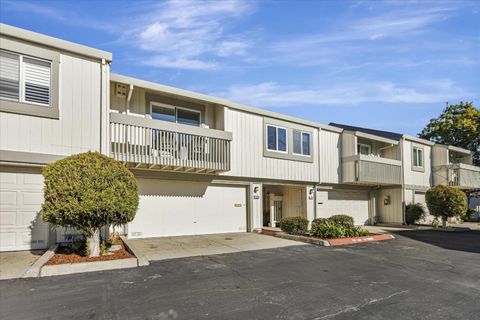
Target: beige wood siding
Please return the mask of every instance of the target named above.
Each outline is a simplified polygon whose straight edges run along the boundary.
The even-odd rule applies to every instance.
[[[407,140],[403,140],[403,146],[404,181],[405,185],[409,186],[420,186],[429,187],[431,184],[431,176],[432,172],[431,167],[431,146],[418,143]],[[412,146],[417,146],[423,148],[424,152],[424,171],[416,171],[412,170]]]
[[[233,133],[231,152],[231,171],[225,175],[237,176],[298,181],[317,182],[319,177],[318,162],[318,154],[316,146],[318,143],[318,129],[312,128],[312,147],[313,163],[289,160],[269,158],[263,156],[263,137],[264,133],[263,120],[262,116],[231,109],[225,110],[225,131],[229,131]]]
[[[143,88],[134,87],[127,113],[127,99],[124,97],[119,97],[115,94],[116,86],[116,82],[111,82],[110,87],[110,109],[122,113],[126,113],[133,116],[145,117],[150,115],[150,108],[149,103],[146,98],[146,94],[155,95],[155,101],[158,102],[197,110],[201,112],[202,123],[206,124],[211,128],[218,128],[222,129],[223,124],[221,119],[216,119],[222,116],[222,111],[223,107],[206,104],[202,105],[197,102],[191,102],[178,98],[174,98],[161,94],[161,93],[148,91]]]
[[[377,215],[379,215],[382,223],[403,224],[402,198],[402,189],[381,189],[377,191]],[[386,205],[384,203],[385,198],[389,196],[390,198],[390,204]]]
[[[59,119],[51,119],[10,113],[0,112],[0,150],[6,150],[63,155],[68,155],[93,150],[100,150],[100,95],[101,65],[100,61],[94,61],[67,54],[61,54],[60,61],[60,114]]]
[[[320,130],[319,135],[319,150],[320,172],[320,183],[340,183],[341,171],[340,146],[341,148],[340,137],[340,133],[332,132],[324,130]]]

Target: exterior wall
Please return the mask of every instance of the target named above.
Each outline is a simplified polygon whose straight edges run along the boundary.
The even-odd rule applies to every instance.
[[[225,131],[232,131],[231,162],[231,170],[224,175],[270,179],[278,179],[294,181],[301,181],[317,183],[319,175],[318,162],[318,154],[316,146],[318,143],[318,129],[312,128],[312,152],[313,162],[306,162],[282,159],[271,158],[263,156],[264,144],[264,122],[262,116],[231,109],[226,109],[225,114]]]
[[[403,140],[403,155],[404,177],[404,183],[407,188],[418,187],[429,188],[432,183],[431,150],[431,146],[408,140]],[[418,171],[412,170],[412,146],[418,146],[424,148],[424,171]]]
[[[340,134],[338,133],[324,130],[320,130],[319,135],[319,146],[318,148],[319,152],[320,174],[320,183],[330,183],[335,184],[340,183],[342,171],[341,168],[341,143]]]
[[[152,101],[193,109],[201,112],[201,122],[211,128],[222,128],[223,121],[222,116],[222,111],[223,107],[219,106],[215,106],[207,103],[203,104],[169,96],[151,92],[144,89],[145,88],[134,87],[130,101],[128,105],[126,97],[119,97],[115,94],[116,90],[116,83],[112,81],[110,85],[110,110],[121,113],[126,113],[133,116],[144,117],[150,117],[150,102]]]
[[[61,155],[68,155],[93,150],[100,151],[101,109],[101,61],[85,58],[60,51],[60,59],[59,76],[60,80],[59,91],[59,119],[45,118],[4,112],[0,112],[0,150],[4,150]]]
[[[377,202],[376,207],[376,213],[380,218],[381,223],[402,224],[403,222],[403,214],[402,193],[402,189],[381,189],[376,192],[376,198]],[[385,199],[389,196],[390,198],[390,204],[385,204]]]

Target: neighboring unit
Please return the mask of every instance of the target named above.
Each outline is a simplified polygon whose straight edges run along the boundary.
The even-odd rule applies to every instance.
[[[116,74],[110,73],[111,54],[106,52],[1,24],[0,31],[0,251],[46,248],[49,243],[68,241],[74,230],[54,229],[40,219],[43,181],[40,168],[51,162],[69,155],[92,150],[100,152],[126,164],[136,176],[139,188],[140,204],[135,219],[123,228],[123,232],[131,238],[253,231],[267,225],[274,227],[283,216],[304,216],[309,220],[339,214],[351,215],[358,225],[380,223],[402,224],[404,220],[404,205],[410,202],[425,202],[425,191],[434,184],[450,184],[466,190],[480,187],[479,168],[471,165],[471,153],[463,149],[440,145],[410,136],[338,124],[325,125],[235,103],[222,99]]]

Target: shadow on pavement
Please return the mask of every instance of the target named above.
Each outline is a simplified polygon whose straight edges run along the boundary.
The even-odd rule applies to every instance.
[[[392,232],[395,234],[432,245],[445,249],[475,253],[480,253],[480,231],[476,230],[461,232],[451,232],[432,230],[404,230]]]

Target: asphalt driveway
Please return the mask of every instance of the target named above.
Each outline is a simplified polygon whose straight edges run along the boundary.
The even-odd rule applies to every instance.
[[[256,234],[257,233],[230,233],[203,235],[167,237],[150,238],[127,240],[137,248],[140,254],[144,256],[150,261],[155,261],[176,258],[222,254],[256,250],[277,248],[298,245],[305,245],[304,243]]]
[[[477,319],[480,312],[480,278],[478,273],[480,264],[480,236],[479,232],[447,233],[435,231],[408,231],[404,237],[400,231],[396,240],[342,247],[331,248],[308,245],[167,260],[154,262],[148,267],[36,279],[24,279],[0,281],[0,319],[403,319]]]

